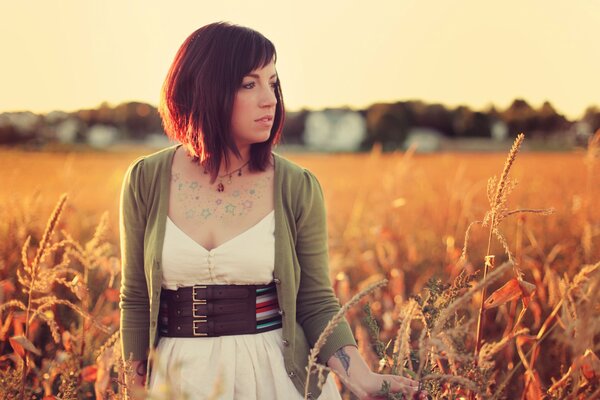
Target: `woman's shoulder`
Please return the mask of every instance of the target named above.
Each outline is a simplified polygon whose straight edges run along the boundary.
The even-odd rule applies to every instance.
[[[126,173],[127,179],[134,179],[140,183],[146,183],[148,179],[152,181],[156,179],[157,175],[169,172],[170,163],[175,152],[179,144],[170,146],[146,155],[142,155],[133,160],[129,165]]]
[[[316,180],[316,178],[312,172],[307,168],[277,153],[273,152],[279,171],[283,178],[292,180],[296,182],[304,180]]]
[[[132,164],[138,163],[142,163],[144,166],[144,168],[149,167],[153,167],[158,166],[171,160],[176,150],[182,144],[174,144],[174,145],[167,147],[146,155],[142,155],[132,162]]]
[[[284,198],[289,199],[293,199],[301,204],[311,203],[317,198],[322,200],[322,189],[320,183],[315,175],[307,168],[276,153],[273,153],[276,160],[276,173],[284,193]]]

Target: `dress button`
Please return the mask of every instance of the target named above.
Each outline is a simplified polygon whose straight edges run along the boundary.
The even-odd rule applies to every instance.
[[[285,312],[282,310],[278,310],[278,314],[281,316],[285,315]]]
[[[284,346],[289,346],[289,341],[287,339],[283,339],[283,340],[282,342]]]
[[[152,321],[151,324],[152,327],[155,327],[156,326],[156,322],[154,321]]]
[[[281,283],[280,279],[276,278],[274,278],[273,281],[275,284],[279,284]]]
[[[177,315],[181,315],[181,310],[178,309],[177,311]]]
[[[177,330],[180,331],[181,331],[181,326],[177,326]]]

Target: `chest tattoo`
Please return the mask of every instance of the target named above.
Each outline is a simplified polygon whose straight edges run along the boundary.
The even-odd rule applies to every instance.
[[[237,217],[241,217],[251,212],[255,203],[264,198],[271,186],[272,176],[264,176],[252,181],[243,183],[235,187],[228,187],[225,192],[217,192],[213,186],[201,183],[195,180],[188,180],[182,177],[180,173],[173,173],[171,182],[172,198],[178,206],[185,210],[185,218],[189,220],[196,220],[205,221],[210,219],[229,220]]]

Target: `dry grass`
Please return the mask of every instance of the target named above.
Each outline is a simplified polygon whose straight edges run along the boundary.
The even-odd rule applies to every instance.
[[[419,380],[434,398],[589,398],[599,393],[600,297],[600,208],[594,204],[600,193],[599,153],[600,133],[595,134],[586,153],[534,154],[521,151],[495,182],[487,180],[503,165],[504,154],[453,154],[433,155],[372,153],[367,155],[291,155],[292,159],[310,168],[320,178],[327,199],[330,236],[330,265],[336,291],[343,304],[375,282],[387,278],[388,284],[369,301],[372,323],[377,323],[379,347],[364,333],[369,327],[359,306],[343,310],[355,332],[363,355],[378,371],[407,375]],[[117,340],[119,263],[116,222],[119,185],[126,167],[138,154],[52,154],[1,152],[0,165],[6,172],[0,192],[0,346],[0,397],[11,398],[52,395],[62,398],[123,398],[126,367],[118,351]],[[482,304],[486,304],[483,287],[499,299],[498,307],[486,307],[482,316],[480,341],[475,331]],[[521,212],[555,207],[552,216],[530,215]],[[524,283],[499,292],[513,278],[536,286],[532,293]],[[69,199],[52,212],[62,192],[69,192]],[[478,220],[487,222],[488,231],[469,225]],[[486,255],[489,265],[498,264],[483,277]],[[466,257],[462,257],[466,231],[469,235]],[[14,351],[21,342],[23,357]]]

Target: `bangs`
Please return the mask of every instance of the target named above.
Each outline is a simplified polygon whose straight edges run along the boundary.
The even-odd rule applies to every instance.
[[[233,51],[234,61],[232,64],[234,68],[233,74],[240,85],[244,77],[253,71],[264,67],[273,61],[276,62],[276,51],[273,43],[261,35],[252,32],[252,35],[244,35],[236,44],[237,49]]]

